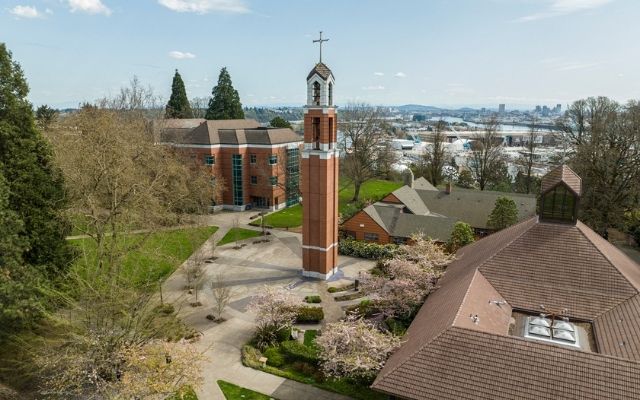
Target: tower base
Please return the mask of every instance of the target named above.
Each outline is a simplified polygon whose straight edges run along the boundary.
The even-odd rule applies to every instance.
[[[302,275],[309,278],[321,280],[328,280],[338,272],[338,267],[336,266],[325,274],[325,273],[316,272],[314,271],[302,270]]]

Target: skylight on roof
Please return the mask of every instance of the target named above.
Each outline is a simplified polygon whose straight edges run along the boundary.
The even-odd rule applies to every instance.
[[[543,315],[539,316],[531,316],[527,317],[525,325],[525,337],[533,339],[551,342],[559,344],[580,347],[578,341],[578,337],[575,326],[566,319],[560,320],[552,320]]]

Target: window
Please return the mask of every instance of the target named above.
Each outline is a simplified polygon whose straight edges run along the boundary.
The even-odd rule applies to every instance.
[[[331,83],[329,83],[328,88],[328,105],[331,106],[333,105],[333,84]]]
[[[320,104],[320,87],[321,89],[320,83],[316,81],[313,85],[313,104],[317,106],[321,105]]]
[[[299,201],[300,194],[299,187],[299,148],[286,149],[286,157],[287,155],[286,164],[285,184],[286,206],[296,205]]]
[[[251,179],[251,184],[254,185],[258,184],[257,183],[257,176],[251,176],[250,181]]]
[[[559,319],[551,319],[543,314],[539,316],[531,316],[527,318],[525,337],[528,338],[553,342],[555,343],[580,347],[579,338],[576,330],[576,326],[570,322],[567,318]]]
[[[272,186],[276,186],[278,183],[278,177],[276,176],[271,176],[270,178],[270,182]]]
[[[328,120],[329,130],[329,138],[330,146],[332,146],[335,141],[334,133],[333,118],[329,118]]]
[[[275,154],[271,154],[269,157],[269,163],[270,165],[274,165],[277,164],[277,155]]]
[[[400,237],[393,237],[392,240],[394,244],[401,245],[406,244],[407,240],[406,238]]]
[[[205,165],[206,165],[210,166],[215,164],[215,156],[211,155],[206,155],[204,158]]]
[[[353,231],[345,230],[343,233],[344,237],[350,239],[355,239],[356,237],[356,233]]]
[[[250,154],[250,163],[252,164],[256,164],[257,160],[257,158],[256,154]]]
[[[367,241],[377,242],[378,240],[378,234],[365,232],[364,235],[364,240]]]
[[[312,122],[312,126],[313,140],[314,149],[319,150],[320,148],[320,118],[313,118]]]
[[[243,205],[243,187],[242,182],[243,176],[242,159],[242,155],[236,154],[232,154],[232,181],[233,199],[234,205],[239,206]]]
[[[576,196],[571,192],[562,184],[561,183],[546,193],[543,197],[542,211],[541,215],[543,219],[562,221],[575,221],[576,217],[575,213],[576,207]]]

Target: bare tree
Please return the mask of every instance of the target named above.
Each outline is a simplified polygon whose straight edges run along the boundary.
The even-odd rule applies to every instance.
[[[215,275],[215,280],[211,282],[212,295],[213,301],[213,313],[216,320],[220,320],[224,311],[229,303],[232,296],[233,295],[232,290],[228,283],[224,273],[221,272]]]
[[[502,151],[502,138],[498,135],[499,121],[495,115],[485,121],[484,126],[484,132],[475,135],[472,144],[471,155],[467,161],[467,166],[470,170],[478,183],[480,190],[484,190],[489,183],[493,182],[497,171],[504,163],[504,157]]]
[[[527,194],[531,193],[532,185],[532,172],[535,162],[536,139],[537,137],[538,120],[536,116],[532,116],[531,124],[530,127],[525,145],[526,153],[520,155],[516,163],[524,169],[525,183],[525,190]]]
[[[190,100],[190,104],[193,114],[193,118],[205,118],[206,113],[208,106],[209,98],[203,97],[197,97]]]
[[[426,150],[422,157],[427,175],[428,180],[435,186],[443,182],[442,173],[445,161],[448,157],[445,146],[445,134],[444,136],[445,123],[443,120],[439,120],[434,126],[433,145]]]
[[[344,155],[344,160],[341,166],[341,173],[354,184],[354,194],[351,202],[358,202],[362,184],[376,176],[376,167],[379,149],[384,137],[384,133],[379,109],[366,104],[350,103],[342,110],[340,128],[342,135],[342,140],[339,144],[340,148]]]

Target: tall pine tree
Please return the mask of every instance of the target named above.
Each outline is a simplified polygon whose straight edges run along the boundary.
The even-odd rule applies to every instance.
[[[166,106],[165,118],[176,118],[178,119],[193,118],[193,113],[190,104],[188,100],[184,83],[177,69],[176,69],[172,84],[172,92],[169,100]]]
[[[212,98],[210,99],[208,109],[205,118],[211,120],[244,119],[244,113],[238,92],[233,87],[230,75],[225,67],[221,71],[219,77],[217,86],[214,87],[212,91]]]
[[[12,60],[12,56],[4,44],[0,42],[0,171],[4,176],[8,190],[7,208],[16,214],[23,225],[21,236],[25,239],[22,256],[22,260],[48,277],[56,276],[68,266],[71,258],[70,248],[65,239],[70,225],[60,216],[65,204],[65,195],[62,176],[59,170],[53,165],[51,151],[47,143],[35,126],[32,107],[27,98],[28,86],[19,64]]]

